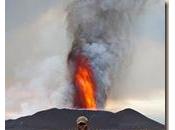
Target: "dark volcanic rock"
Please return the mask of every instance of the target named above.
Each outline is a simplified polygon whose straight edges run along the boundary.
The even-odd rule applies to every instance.
[[[66,130],[75,129],[76,121],[77,117],[83,115],[87,117],[88,116],[90,129],[95,130],[99,129],[104,130],[165,130],[165,126],[161,124],[146,117],[138,112],[135,111],[131,109],[126,109],[122,111],[115,113],[105,111],[101,111],[81,110],[61,109],[58,109],[54,108],[54,109],[47,110],[39,112],[31,116],[22,117],[15,120],[7,120],[6,123],[6,130]]]

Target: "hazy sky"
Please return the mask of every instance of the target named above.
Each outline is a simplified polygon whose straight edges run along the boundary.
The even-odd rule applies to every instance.
[[[67,84],[67,68],[66,63],[67,55],[70,49],[71,45],[66,32],[66,16],[65,7],[71,0],[66,1],[62,0],[6,0],[6,119],[13,118],[35,113],[35,112],[49,108],[56,107],[60,108],[67,107],[62,101],[65,95],[62,95],[64,88]],[[133,33],[133,40],[135,43],[135,47],[133,50],[133,56],[125,70],[122,79],[115,81],[121,83],[114,83],[112,90],[106,104],[106,110],[114,111],[115,112],[125,108],[130,107],[160,122],[164,123],[165,119],[165,48],[164,39],[165,41],[164,32],[165,34],[164,25],[164,8],[163,1],[159,0],[155,3],[152,3],[145,11],[135,23]]]

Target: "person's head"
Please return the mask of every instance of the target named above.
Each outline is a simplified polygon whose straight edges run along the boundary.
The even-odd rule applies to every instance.
[[[88,128],[88,119],[84,116],[80,116],[79,118],[78,116],[76,123],[77,121],[77,130],[87,130]]]

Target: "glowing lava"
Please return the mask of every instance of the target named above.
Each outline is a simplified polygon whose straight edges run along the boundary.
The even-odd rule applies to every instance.
[[[76,66],[74,76],[74,84],[76,92],[75,93],[74,106],[78,108],[95,109],[96,109],[96,95],[95,97],[96,86],[93,75],[93,73],[90,63],[89,65],[89,60],[86,56],[80,55],[76,57]]]

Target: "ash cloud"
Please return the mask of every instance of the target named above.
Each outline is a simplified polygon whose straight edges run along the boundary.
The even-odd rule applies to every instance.
[[[69,59],[71,66],[75,62],[74,58],[81,53],[89,58],[94,74],[95,79],[97,86],[96,96],[97,104],[97,108],[104,108],[107,96],[112,86],[112,82],[115,75],[120,76],[120,71],[121,67],[127,58],[127,57],[130,52],[132,44],[130,38],[130,33],[132,25],[132,20],[135,20],[145,5],[145,1],[141,0],[140,1],[136,0],[109,0],[111,1],[103,0],[77,0],[70,4],[67,9],[68,13],[67,17],[68,25],[68,30],[72,39],[73,46],[70,55]]]

